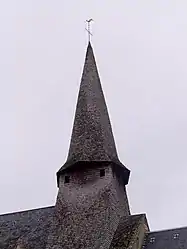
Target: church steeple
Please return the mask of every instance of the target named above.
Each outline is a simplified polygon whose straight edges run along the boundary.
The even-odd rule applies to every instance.
[[[87,49],[87,50],[84,68],[81,82],[76,111],[75,118],[69,151],[68,160],[91,161],[112,161],[113,158],[117,159],[117,154],[107,109],[104,97],[96,64],[92,48],[90,42]]]
[[[74,123],[70,146],[67,161],[63,167],[58,171],[57,176],[59,179],[59,176],[63,171],[74,167],[79,163],[113,163],[121,171],[126,175],[124,181],[127,185],[129,174],[129,170],[121,164],[118,158],[110,121],[102,89],[94,55],[92,47],[89,41],[87,49],[84,67],[81,81],[77,105],[76,110]]]

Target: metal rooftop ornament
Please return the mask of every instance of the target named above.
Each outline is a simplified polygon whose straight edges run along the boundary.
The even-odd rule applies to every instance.
[[[86,20],[87,24],[87,26],[86,30],[88,33],[88,40],[90,43],[91,37],[92,35],[93,37],[93,35],[90,30],[90,23],[93,22],[93,19],[88,19],[90,20]]]

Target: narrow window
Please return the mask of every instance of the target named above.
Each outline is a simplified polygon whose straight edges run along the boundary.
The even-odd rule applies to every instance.
[[[100,172],[100,177],[104,177],[105,175],[105,169],[101,169]]]
[[[151,237],[150,239],[150,243],[154,243],[155,241],[155,237]]]
[[[70,181],[70,176],[66,175],[65,178],[64,182],[67,183],[71,182]]]
[[[177,233],[173,235],[174,240],[175,239],[178,239],[179,238],[179,234]]]

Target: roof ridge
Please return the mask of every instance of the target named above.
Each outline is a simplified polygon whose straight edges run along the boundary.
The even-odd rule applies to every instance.
[[[153,231],[148,232],[148,234],[154,233],[165,232],[175,230],[183,229],[187,229],[187,226],[183,226],[185,227],[180,227],[170,228],[172,229],[168,228],[170,229],[165,229]]]
[[[15,211],[13,212],[0,214],[0,217],[8,215],[11,215],[19,213],[24,213],[32,211],[38,211],[36,210],[47,209],[56,207],[54,206],[48,206],[46,207],[36,208],[25,210]]]

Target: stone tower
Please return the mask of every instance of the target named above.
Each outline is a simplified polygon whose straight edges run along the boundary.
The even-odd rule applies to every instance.
[[[129,206],[125,187],[128,183],[130,171],[119,161],[106,105],[95,60],[91,44],[89,43],[87,49],[84,68],[80,87],[74,123],[69,152],[68,157],[66,162],[57,173],[57,180],[59,189],[55,209],[55,215],[50,234],[47,243],[47,248],[64,249],[74,249],[83,248],[88,249],[105,248],[109,248],[115,232],[121,219],[130,216]]]

